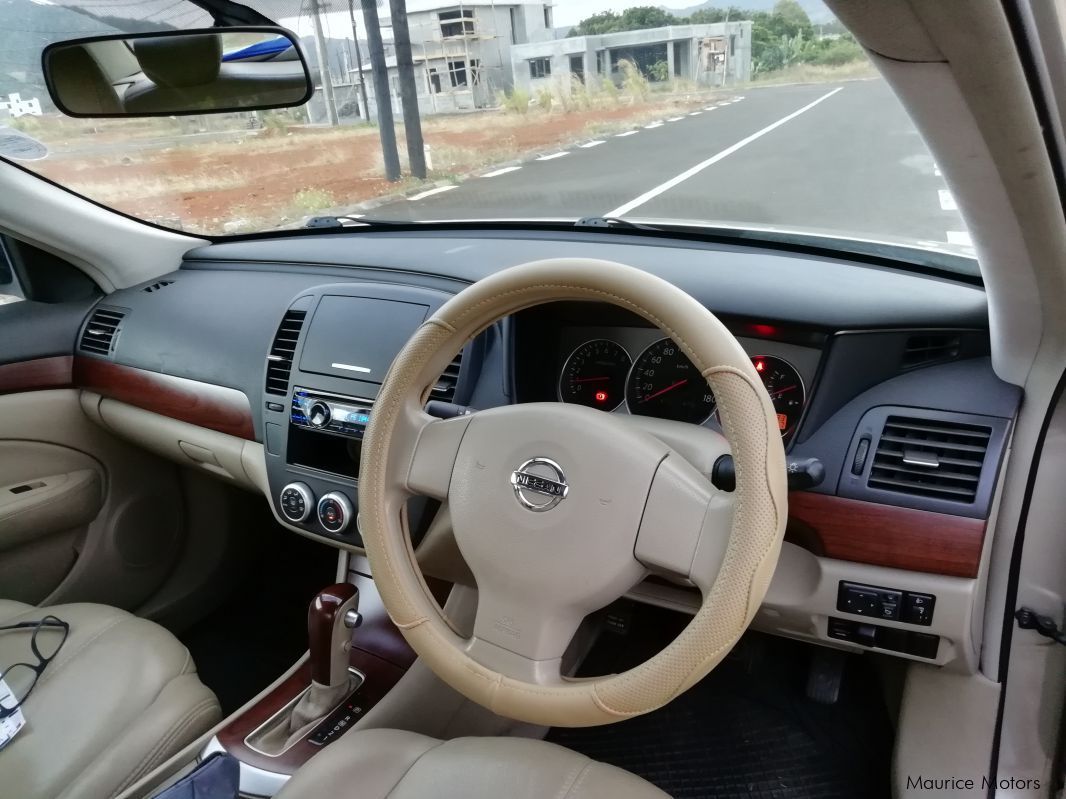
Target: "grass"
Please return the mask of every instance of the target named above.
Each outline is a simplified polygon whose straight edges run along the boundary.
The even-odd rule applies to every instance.
[[[292,200],[292,206],[308,214],[337,206],[332,193],[326,190],[308,187],[300,190],[295,193]]]
[[[840,65],[827,66],[806,64],[798,64],[776,71],[755,76],[749,85],[753,86],[792,83],[817,83],[880,77],[880,74],[868,59],[862,59],[853,62]]]
[[[138,176],[126,179],[106,180],[89,180],[79,181],[76,187],[78,191],[104,203],[126,201],[133,199],[144,199],[170,194],[216,191],[238,188],[247,184],[250,176],[234,170],[223,172],[202,172],[172,175],[161,171],[157,176]]]

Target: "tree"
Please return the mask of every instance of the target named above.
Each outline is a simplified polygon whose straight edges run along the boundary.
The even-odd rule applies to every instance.
[[[678,18],[661,8],[653,6],[639,6],[627,9],[623,12],[621,20],[621,30],[636,30],[662,27],[676,23]]]
[[[595,14],[581,21],[578,25],[571,29],[570,36],[596,35],[626,31],[656,28],[678,23],[677,18],[663,9],[652,6],[640,6],[627,9],[620,15],[612,11],[608,11]]]

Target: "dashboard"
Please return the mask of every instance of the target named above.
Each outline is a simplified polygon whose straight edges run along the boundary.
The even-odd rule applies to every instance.
[[[188,252],[179,269],[151,283],[116,291],[90,308],[27,319],[50,342],[50,329],[75,317],[70,352],[40,351],[81,393],[83,410],[102,426],[165,456],[263,495],[279,521],[290,529],[333,546],[359,551],[358,490],[361,444],[384,373],[411,331],[465,285],[507,266],[547,257],[598,257],[630,264],[672,281],[715,313],[744,346],[772,399],[790,460],[818,460],[826,476],[820,483],[790,494],[788,528],[777,576],[754,626],[772,633],[850,649],[871,648],[900,657],[974,669],[979,649],[973,618],[987,559],[987,528],[1020,392],[997,378],[990,365],[987,307],[980,286],[821,254],[608,233],[494,229],[312,235],[216,244]],[[555,302],[523,310],[485,330],[465,346],[431,389],[430,400],[453,413],[522,402],[573,402],[616,414],[656,417],[680,430],[718,427],[714,397],[670,339],[630,312],[602,303]],[[454,581],[467,580],[444,506],[416,500],[409,509],[414,547],[426,573]],[[652,577],[631,591],[631,598],[690,612],[695,606],[691,589]]]

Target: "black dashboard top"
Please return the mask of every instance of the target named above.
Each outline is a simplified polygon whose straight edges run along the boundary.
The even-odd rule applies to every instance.
[[[685,290],[716,312],[765,321],[782,321],[829,330],[924,326],[988,328],[984,290],[969,284],[851,261],[745,246],[734,246],[665,238],[626,238],[618,234],[491,230],[474,234],[464,231],[365,232],[294,237],[216,244],[189,251],[184,268],[295,272],[321,283],[323,274],[350,279],[356,266],[361,279],[406,282],[454,291],[500,269],[537,259],[565,257],[615,260],[652,272]],[[257,288],[246,281],[245,293]]]

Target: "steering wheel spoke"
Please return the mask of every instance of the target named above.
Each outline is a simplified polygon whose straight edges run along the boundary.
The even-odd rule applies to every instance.
[[[406,487],[411,493],[442,500],[447,498],[453,471],[461,442],[471,420],[471,416],[463,416],[447,419],[438,419],[421,412],[407,414],[405,419],[406,435],[410,436],[413,443],[410,467],[407,474]]]
[[[672,453],[660,463],[649,491],[634,551],[636,558],[650,570],[692,581],[705,594],[717,575],[723,559],[732,527],[734,504],[733,495],[715,488],[706,477],[685,459]]]
[[[483,585],[479,584],[478,604],[473,633],[465,650],[476,660],[511,678],[541,684],[560,684],[562,657],[587,612],[581,607],[559,605],[549,593],[516,601],[511,592],[501,588],[488,581]]]

